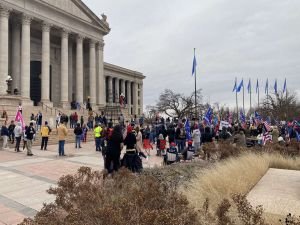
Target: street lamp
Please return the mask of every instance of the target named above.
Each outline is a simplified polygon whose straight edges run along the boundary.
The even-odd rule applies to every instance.
[[[12,81],[13,80],[11,76],[9,75],[8,74],[6,81],[7,85],[7,90],[6,91],[9,95],[11,93],[11,89]]]

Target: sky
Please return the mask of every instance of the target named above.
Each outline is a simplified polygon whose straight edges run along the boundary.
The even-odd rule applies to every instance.
[[[141,72],[146,76],[144,83],[144,105],[154,105],[157,101],[160,93],[167,88],[179,93],[190,94],[194,89],[194,78],[192,74],[193,49],[196,48],[197,71],[197,87],[203,90],[204,101],[213,104],[217,102],[221,105],[233,107],[235,103],[235,95],[232,91],[236,76],[239,83],[244,78],[245,90],[245,106],[249,107],[249,97],[246,88],[250,77],[252,84],[252,105],[257,104],[257,96],[255,92],[256,78],[260,82],[260,96],[264,98],[264,88],[267,77],[269,81],[270,93],[274,92],[273,86],[276,78],[278,82],[278,89],[282,90],[285,77],[289,92],[295,92],[300,99],[300,0],[254,0],[250,1],[242,0],[153,0],[149,1],[133,0],[82,0],[96,15],[106,14],[112,31],[105,38],[104,61]],[[240,105],[242,102],[242,93],[237,97]]]

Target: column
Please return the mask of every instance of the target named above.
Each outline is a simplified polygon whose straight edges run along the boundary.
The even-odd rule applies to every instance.
[[[30,28],[31,20],[32,18],[26,15],[23,15],[22,22],[22,27],[21,54],[21,92],[23,97],[29,99],[30,99]]]
[[[96,104],[96,86],[97,86],[96,81],[96,57],[95,46],[95,42],[94,40],[90,40],[89,47],[89,81],[90,99],[90,103],[93,104],[91,105]],[[98,89],[97,89],[98,92],[100,90]]]
[[[121,93],[125,95],[126,95],[125,90],[125,81],[123,78],[121,81]]]
[[[139,96],[140,100],[140,111],[141,109],[140,114],[143,114],[143,84],[140,83],[140,98]]]
[[[113,101],[113,90],[112,77],[108,77],[108,99],[109,103],[112,103]]]
[[[50,101],[50,90],[49,92],[50,86],[50,24],[44,22],[42,25],[42,65],[41,84],[41,101],[45,103],[49,103]]]
[[[83,36],[79,35],[77,37],[76,60],[76,101],[80,103],[83,103]]]
[[[1,5],[0,8],[0,95],[2,95],[6,94],[7,86],[6,79],[7,81],[8,71],[8,38],[9,32],[8,25],[10,10],[6,8]]]
[[[115,94],[114,92],[115,96],[115,103],[119,103],[119,78],[115,78]]]
[[[127,81],[127,90],[126,97],[127,103],[129,110],[129,115],[131,115],[131,82],[129,81]]]
[[[69,83],[68,69],[69,67],[69,44],[68,42],[69,34],[67,30],[63,29],[61,33],[61,82],[60,80],[61,88],[61,107],[64,108],[68,108],[70,107],[69,100],[69,85],[72,85],[72,83]]]
[[[11,57],[12,73],[12,80],[13,78],[12,85],[12,89],[13,89],[17,88],[19,91],[19,95],[20,93],[20,87],[21,83],[20,79],[21,79],[20,75],[21,53],[21,28],[20,21],[16,20],[13,20],[12,29],[12,53]]]
[[[97,77],[98,77],[97,84],[97,104],[101,106],[105,106],[106,102],[105,87],[104,66],[103,57],[103,51],[104,45],[103,41],[100,41],[97,45],[96,51],[97,57],[97,67],[98,65],[97,72],[98,72]]]
[[[133,109],[133,114],[136,115],[138,114],[138,84],[135,82],[133,82],[133,103],[132,101]]]
[[[75,86],[75,79],[73,71],[73,45],[72,41],[69,41],[68,52],[68,81],[69,99],[68,97],[69,101],[70,102],[74,100],[75,100],[75,96],[73,96],[74,91],[72,90],[75,90],[74,84]]]

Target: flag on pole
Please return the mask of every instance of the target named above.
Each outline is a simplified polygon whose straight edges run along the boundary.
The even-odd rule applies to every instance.
[[[194,53],[193,63],[192,70],[192,76],[196,74],[196,68],[197,64],[195,54],[195,50]]]
[[[244,113],[243,110],[240,110],[240,119],[243,125],[244,124],[246,123],[246,118]]]
[[[256,93],[260,92],[259,91],[259,83],[257,78],[256,89]]]
[[[266,131],[266,132],[270,132],[271,131],[271,127],[269,123],[267,122],[269,121],[264,121],[263,124]]]
[[[236,90],[236,92],[240,92],[242,87],[244,87],[243,84],[243,78]]]
[[[265,94],[269,93],[268,92],[268,87],[269,89],[268,84],[268,79],[266,80],[265,89]]]
[[[287,92],[286,91],[286,77],[285,79],[283,89],[283,93]]]
[[[190,126],[189,119],[187,119],[185,123],[186,138],[188,140],[192,139],[191,138]]]
[[[205,115],[204,119],[207,125],[211,125],[211,122],[213,113],[213,109],[210,107],[209,107]]]
[[[261,123],[261,119],[262,121],[260,114],[256,111],[255,110],[254,120],[256,125]]]
[[[25,123],[21,112],[18,110],[16,116],[15,115],[15,120],[16,122],[20,122],[23,129],[24,131],[25,127]]]
[[[272,135],[267,132],[267,134],[266,132],[263,136],[263,145],[266,145],[267,141],[268,142],[272,143]]]
[[[251,92],[251,81],[249,77],[248,87],[247,85],[248,94],[252,93]]]
[[[274,89],[276,95],[277,93],[277,79],[276,79],[274,85]]]
[[[235,79],[234,87],[233,88],[232,92],[235,92],[237,89],[237,80]]]

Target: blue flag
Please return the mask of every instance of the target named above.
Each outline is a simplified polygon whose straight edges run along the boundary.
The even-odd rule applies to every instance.
[[[236,90],[236,92],[240,92],[242,87],[244,87],[243,84],[243,78]]]
[[[192,76],[196,74],[196,68],[197,64],[195,54],[195,50],[194,53],[193,63],[192,70]]]
[[[246,122],[246,118],[244,113],[243,110],[240,110],[240,119],[242,123],[245,123]]]
[[[211,107],[209,107],[205,115],[204,119],[207,125],[211,125],[212,115],[213,115],[213,111]]]
[[[248,87],[247,85],[248,94],[251,93],[251,80],[249,78]]]
[[[287,92],[286,91],[287,86],[286,83],[286,77],[285,79],[283,89],[283,93]]]
[[[296,130],[296,139],[299,143],[300,141],[300,135]]]
[[[277,93],[277,79],[276,79],[274,85],[274,89],[276,95]]]
[[[234,87],[233,88],[232,92],[235,92],[237,89],[237,80],[235,79]]]
[[[257,78],[256,89],[256,93],[260,92],[259,91],[259,83]]]
[[[255,119],[260,120],[261,120],[261,118],[260,114],[256,111],[255,112]]]
[[[269,89],[268,84],[268,79],[266,80],[265,89],[265,94],[269,93],[268,92],[268,87]]]
[[[187,119],[185,123],[186,138],[188,140],[192,139],[191,138],[190,127],[189,119]]]

